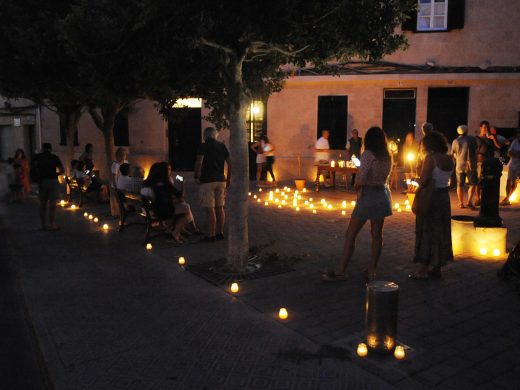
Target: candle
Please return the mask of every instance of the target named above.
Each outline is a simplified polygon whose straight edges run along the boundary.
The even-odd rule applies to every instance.
[[[399,203],[395,203],[394,206],[395,209],[399,209],[400,205]]]
[[[266,206],[270,205],[269,204],[267,201],[263,204]]]
[[[347,206],[347,205],[346,201],[343,201],[342,204],[342,208],[346,208]]]
[[[262,192],[262,188],[259,188],[259,192]]]
[[[102,229],[106,231],[106,230],[110,229],[109,228],[108,224],[103,224]]]
[[[312,210],[313,214],[317,214],[317,210],[315,209]]]
[[[403,209],[399,208],[397,210],[399,213],[403,211],[401,210]]]
[[[278,208],[282,208],[282,204],[281,206],[279,203]]]
[[[333,159],[330,163],[331,167],[335,167],[335,162]]]
[[[180,256],[178,260],[179,265],[183,266],[184,265],[186,264],[186,261],[184,257],[182,256]]]
[[[481,255],[487,255],[487,249],[485,248],[480,248],[480,251],[479,251]]]
[[[148,250],[152,250],[152,244],[151,243],[147,243],[146,245],[146,249]]]
[[[257,203],[260,203],[261,201],[261,200],[259,197],[257,200]]]
[[[92,220],[94,218],[92,214],[91,213],[88,217],[89,220]]]
[[[406,208],[406,210],[410,211],[411,209],[411,207],[408,203],[405,208]]]
[[[493,251],[493,255],[496,256],[500,256],[500,250],[498,249],[494,249]]]
[[[364,343],[360,343],[357,348],[357,355],[360,357],[366,357],[368,353],[368,349],[366,344]]]
[[[328,204],[327,207],[328,209],[332,209],[332,205],[330,204]]]
[[[285,199],[284,201],[283,199],[281,203],[283,204],[281,205],[283,205],[287,204],[286,203]]]
[[[406,356],[404,347],[399,345],[400,346],[396,346],[394,353],[394,355],[397,360],[401,360],[405,358],[405,356]]]
[[[257,199],[257,195],[256,194],[252,197],[255,199]]]
[[[351,205],[354,206],[356,205],[356,201],[351,201]]]
[[[71,207],[72,210],[75,210],[76,209],[76,205],[74,204],[72,204]]]
[[[94,217],[93,221],[95,222],[93,223],[98,223],[99,221],[98,217]]]
[[[250,192],[248,192],[248,196],[251,196],[253,194]]]
[[[284,320],[288,318],[288,312],[286,308],[280,308],[279,313],[279,315],[278,313],[280,319]]]
[[[60,203],[61,206],[63,207],[65,203],[65,201],[63,200],[61,200]]]
[[[234,284],[233,282],[230,289],[232,293],[236,293],[240,290],[239,289],[238,283],[235,282]]]
[[[305,192],[303,193],[307,192],[306,188],[303,188],[302,192]]]
[[[344,210],[342,210],[341,214],[344,215],[346,215],[346,211]]]
[[[274,191],[277,193],[279,193],[280,192],[278,188]]]
[[[296,211],[300,211],[300,207],[297,206],[296,209]]]
[[[86,212],[82,215],[86,218],[88,218],[88,213]]]

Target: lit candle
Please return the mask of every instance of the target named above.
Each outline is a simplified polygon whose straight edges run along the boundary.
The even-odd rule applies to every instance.
[[[110,229],[109,228],[108,224],[103,224],[102,229],[106,231],[106,230]]]
[[[405,356],[406,356],[404,347],[399,345],[400,346],[396,346],[394,353],[394,355],[397,360],[401,360],[405,358]]]
[[[307,192],[306,188],[303,188],[302,192],[305,192],[303,193]]]
[[[335,167],[335,162],[333,159],[330,163],[331,168],[332,167]]]
[[[364,343],[360,343],[357,348],[357,355],[360,357],[366,357],[368,353],[368,349],[366,344]]]
[[[279,315],[278,313],[280,319],[284,320],[288,318],[288,312],[286,308],[280,308],[279,313]]]
[[[267,201],[263,204],[266,206],[270,205],[269,204]]]
[[[251,196],[253,194],[250,192],[248,192],[248,196]]]
[[[313,214],[317,214],[317,210],[315,209],[312,210]]]
[[[233,282],[230,289],[232,293],[236,293],[240,290],[239,289],[238,283],[235,282],[234,284]]]
[[[282,208],[282,204],[281,206],[279,203],[278,208]]]
[[[354,206],[356,205],[356,201],[351,201],[351,205]]]
[[[181,256],[180,256],[178,260],[179,265],[183,266],[184,264],[185,266],[186,262],[185,257]]]
[[[273,191],[270,191],[269,194],[269,200],[273,201],[271,200],[273,200],[273,195],[274,197]]]
[[[83,216],[86,218],[88,218],[88,213],[86,212],[84,212]]]
[[[325,203],[326,202],[324,198],[322,198],[320,202],[323,203]]]
[[[313,198],[309,198],[309,201],[312,202],[313,202]]]
[[[257,202],[260,203],[261,201],[260,197],[259,199],[258,197]]]
[[[309,205],[309,201],[306,200],[304,203],[305,205]]]
[[[62,207],[65,205],[65,201],[63,200],[62,201],[61,199],[60,204]]]
[[[408,203],[405,208],[406,208],[406,210],[410,211],[411,209],[411,207]]]
[[[344,210],[342,210],[341,214],[344,215],[346,215],[346,211]]]
[[[92,220],[94,218],[92,214],[91,213],[88,217],[89,220]]]
[[[94,217],[93,221],[94,223],[98,223],[99,221],[98,217]]]
[[[377,337],[374,335],[369,335],[367,339],[368,346],[373,349],[377,347]]]
[[[72,210],[75,210],[76,209],[76,205],[74,204],[72,204],[71,207]]]
[[[395,203],[394,206],[395,209],[399,209],[400,205],[399,203]]]
[[[147,243],[146,245],[146,249],[148,250],[152,250],[152,244],[151,243]]]
[[[479,251],[481,255],[487,255],[487,249],[485,248],[480,248],[480,251]]]
[[[259,192],[262,192],[262,188],[259,188]]]
[[[500,250],[498,249],[494,249],[493,251],[493,255],[496,256],[500,256]]]
[[[284,201],[283,199],[281,203],[283,204],[281,205],[283,205],[287,204],[286,203],[285,199]]]
[[[399,208],[396,210],[400,213],[403,211],[401,210],[403,209]]]
[[[342,208],[346,208],[347,206],[347,205],[346,201],[343,201],[342,204]]]
[[[280,192],[278,188],[274,191],[277,193],[279,193]]]
[[[388,336],[385,339],[384,343],[385,347],[387,350],[391,350],[392,349],[394,345],[394,341],[392,337]]]
[[[257,199],[257,195],[256,194],[252,197],[255,199]]]
[[[405,205],[409,205],[410,203],[408,199],[405,200]]]

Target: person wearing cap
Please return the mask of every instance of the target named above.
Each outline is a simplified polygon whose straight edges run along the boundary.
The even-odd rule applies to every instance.
[[[475,210],[472,200],[477,182],[476,139],[468,134],[468,127],[465,125],[459,125],[457,128],[458,138],[455,139],[452,144],[452,153],[455,159],[456,164],[457,188],[457,195],[459,202],[459,208],[465,208],[464,199],[464,188],[467,178],[468,186],[468,200],[467,207],[473,210]]]

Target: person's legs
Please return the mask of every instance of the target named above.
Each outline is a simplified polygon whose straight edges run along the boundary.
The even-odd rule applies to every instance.
[[[224,207],[217,207],[215,208],[216,220],[216,234],[224,235],[223,234],[225,219],[225,212]]]
[[[459,202],[459,207],[463,208],[465,203],[464,202],[464,188],[466,177],[466,176],[465,172],[457,172],[457,195]]]
[[[174,228],[172,232],[172,237],[176,240],[178,241],[182,241],[181,233],[182,229],[186,223],[187,219],[187,215],[177,215],[176,218],[174,225]]]
[[[353,217],[352,217],[349,223],[346,233],[345,238],[344,249],[342,257],[339,264],[338,270],[338,274],[344,274],[346,269],[348,266],[355,249],[355,241],[357,236],[367,220],[363,220]]]
[[[40,216],[41,224],[42,229],[47,229],[46,218],[47,205],[48,201],[49,200],[41,198],[43,199],[40,199],[39,212]]]
[[[213,238],[215,237],[216,225],[216,214],[215,210],[217,210],[213,207],[207,207],[206,209],[206,213],[208,224],[208,237]]]
[[[257,180],[259,183],[262,179],[262,175],[264,166],[264,163],[257,163]]]
[[[55,200],[51,200],[47,203],[49,203],[49,227],[52,229],[56,229],[57,227],[55,223],[56,209],[56,202]]]
[[[371,260],[368,267],[367,276],[367,280],[373,280],[375,275],[378,262],[381,254],[383,243],[383,237],[382,237],[384,222],[384,218],[371,220],[371,233],[372,237],[371,254]]]

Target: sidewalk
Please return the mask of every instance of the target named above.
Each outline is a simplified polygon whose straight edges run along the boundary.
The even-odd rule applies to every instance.
[[[178,267],[177,256],[185,256],[190,264],[216,260],[225,254],[227,242],[173,247],[161,238],[155,239],[152,253],[142,247],[143,227],[129,227],[122,235],[113,230],[105,234],[83,218],[82,213],[60,210],[59,221],[63,230],[55,233],[37,231],[36,205],[11,207],[11,226],[20,260],[21,282],[51,377],[57,389],[152,388],[182,389],[271,388],[296,389],[395,388],[471,388],[516,389],[520,381],[520,322],[519,297],[512,284],[498,282],[495,272],[504,262],[460,259],[449,265],[441,281],[409,281],[407,275],[413,267],[414,217],[410,212],[395,213],[385,224],[385,244],[379,270],[379,279],[396,281],[400,287],[398,340],[413,349],[406,361],[376,358],[358,359],[351,351],[360,340],[363,327],[364,289],[361,276],[369,253],[369,230],[366,226],[360,235],[347,282],[330,285],[319,282],[319,270],[335,264],[342,249],[344,232],[352,206],[343,217],[340,208],[313,213],[264,205],[250,200],[250,244],[275,253],[296,271],[242,283],[237,299]],[[520,237],[520,206],[500,209],[508,232],[509,246]],[[334,204],[354,200],[354,194],[321,192],[313,202],[319,202],[321,197]],[[281,306],[288,307],[290,318],[282,324],[275,316]],[[195,219],[203,223],[202,211],[194,206]],[[394,202],[404,203],[404,197],[395,194]],[[454,210],[453,214],[473,214],[467,210]],[[87,205],[85,209],[97,212],[98,206]],[[105,220],[111,227],[116,228],[115,220]]]
[[[36,203],[11,207],[10,221],[14,248],[28,309],[39,339],[51,381],[57,389],[339,389],[347,388],[374,389],[390,388],[387,384],[348,361],[325,358],[319,363],[315,361],[292,361],[290,352],[297,350],[316,351],[319,346],[297,332],[279,323],[271,313],[262,313],[242,301],[182,270],[177,264],[177,256],[185,254],[183,249],[170,247],[159,238],[150,254],[140,245],[142,227],[120,234],[113,230],[105,234],[83,218],[82,212],[59,211],[58,219],[62,229],[58,232],[38,231]]]

